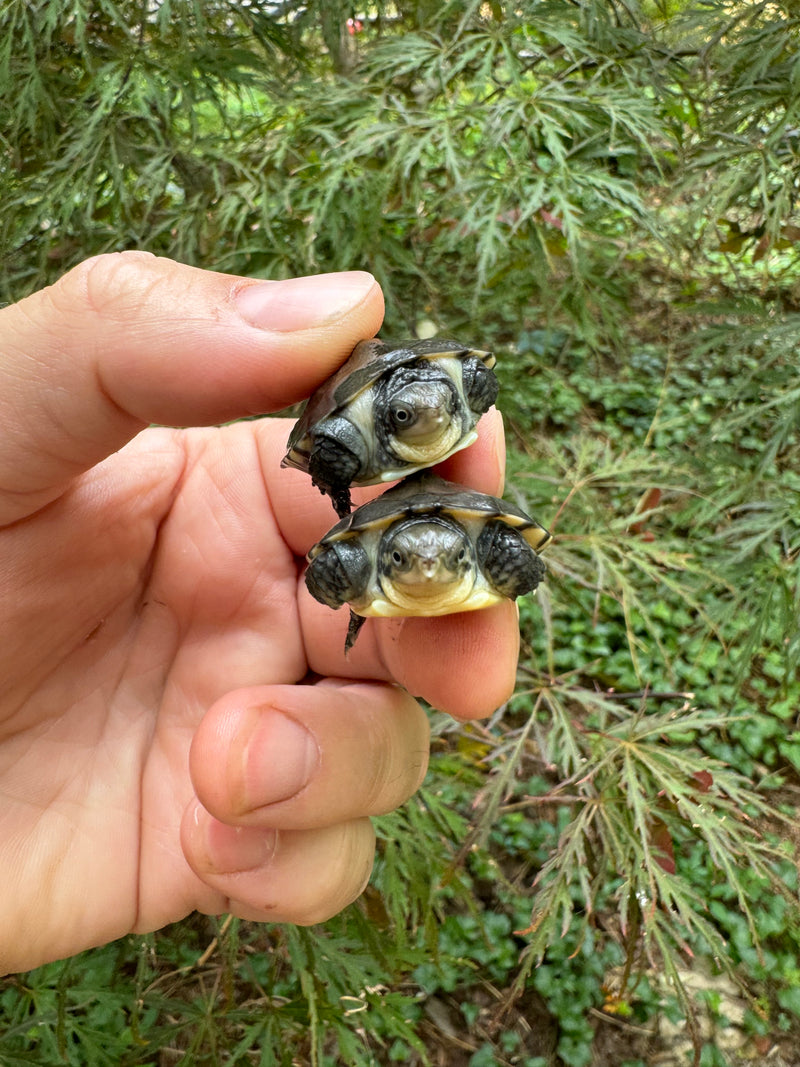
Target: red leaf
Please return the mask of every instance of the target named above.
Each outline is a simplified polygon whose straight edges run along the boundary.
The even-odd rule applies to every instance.
[[[549,225],[554,227],[560,231],[563,231],[563,221],[552,213],[543,208],[540,208],[538,213],[542,221]]]
[[[655,820],[652,825],[652,844],[662,855],[655,855],[655,860],[663,870],[670,874],[675,874],[676,870],[673,841],[666,825],[659,820]]]
[[[697,783],[699,788],[702,793],[708,793],[713,784],[713,777],[710,772],[703,770],[694,773],[692,776]]]
[[[635,511],[641,514],[648,512],[658,507],[662,496],[662,490],[656,487],[653,487],[645,491],[637,504]],[[629,528],[630,532],[639,535],[643,534],[643,529],[647,518],[641,521],[632,523]],[[645,538],[648,540],[654,540],[653,536]]]
[[[770,238],[766,234],[757,242],[753,256],[753,263],[758,262],[765,257],[770,249],[772,243]]]

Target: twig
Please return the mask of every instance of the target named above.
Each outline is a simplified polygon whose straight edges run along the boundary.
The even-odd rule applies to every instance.
[[[676,699],[691,700],[696,696],[693,692],[681,691],[655,691],[645,690],[626,692],[617,692],[612,690],[606,691],[601,694],[604,699],[613,700],[639,700],[639,701],[652,699],[657,700],[672,700]]]
[[[225,918],[223,922],[218,935],[213,938],[205,950],[197,960],[179,969],[179,973],[186,973],[194,969],[204,966],[217,949],[221,938],[226,934],[234,918],[232,914],[228,914]]]
[[[605,1021],[610,1022],[617,1026],[630,1032],[646,1035],[652,1038],[654,1035],[654,1030],[644,1027],[638,1026],[627,1021],[627,1020],[593,1007],[588,1010],[591,1014]]]

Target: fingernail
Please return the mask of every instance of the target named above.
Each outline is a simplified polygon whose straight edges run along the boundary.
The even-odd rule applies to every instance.
[[[255,827],[234,827],[211,819],[205,830],[205,855],[209,871],[220,874],[229,874],[262,868],[273,856],[277,842],[277,831]]]
[[[235,295],[234,299],[240,314],[250,325],[276,332],[289,332],[317,326],[340,317],[361,303],[377,282],[368,272],[353,271],[318,275],[286,280],[254,282],[240,289]]]
[[[301,724],[277,709],[270,707],[263,709],[252,709],[256,720],[251,726],[244,725],[245,735],[250,734],[250,739],[243,753],[241,807],[242,814],[289,799],[301,791],[311,778],[319,762],[319,751],[315,739]]]

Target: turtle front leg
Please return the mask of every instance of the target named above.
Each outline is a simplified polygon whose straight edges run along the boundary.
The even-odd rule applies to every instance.
[[[306,571],[305,580],[308,590],[314,598],[332,608],[337,609],[349,601],[358,601],[363,597],[371,572],[371,565],[368,555],[361,546],[347,541],[341,541],[329,545],[312,559]],[[351,649],[365,620],[350,609],[349,625],[344,647],[345,655]]]
[[[348,602],[357,602],[362,598],[367,587],[371,571],[371,565],[368,555],[361,546],[350,541],[337,541],[324,547],[310,562],[305,574],[306,586],[313,597],[320,602],[336,610]]]
[[[486,524],[478,539],[477,546],[478,561],[494,588],[503,595],[512,599],[534,590],[544,578],[546,571],[544,562],[519,533],[501,521],[493,521]]]
[[[499,390],[499,384],[494,372],[479,359],[472,357],[464,361],[462,368],[462,379],[469,406],[474,413],[479,416],[485,412],[496,402]]]
[[[325,420],[313,434],[313,443],[309,456],[308,467],[313,483],[322,493],[330,496],[334,507],[340,518],[350,514],[352,506],[349,488],[361,473],[366,463],[366,449],[363,438],[357,429],[348,420],[338,417]]]

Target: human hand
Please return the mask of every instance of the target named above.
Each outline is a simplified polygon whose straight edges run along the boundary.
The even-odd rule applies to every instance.
[[[448,618],[370,621],[347,660],[342,652],[348,612],[333,613],[309,597],[302,579],[302,556],[336,519],[328,501],[298,472],[279,469],[290,423],[280,419],[214,424],[286,406],[307,394],[344,359],[358,339],[376,334],[383,314],[380,290],[368,275],[356,273],[280,282],[255,282],[197,270],[137,252],[89,260],[49,288],[0,312],[0,828],[0,973],[26,969],[133,932],[151,931],[194,911],[309,924],[331,916],[358,895],[371,869],[374,842],[369,816],[397,807],[420,783],[427,764],[428,720],[409,692],[461,718],[486,714],[508,697],[513,686],[518,636],[514,604]],[[503,449],[499,415],[489,412],[476,445],[448,460],[443,473],[495,495],[502,489]]]

